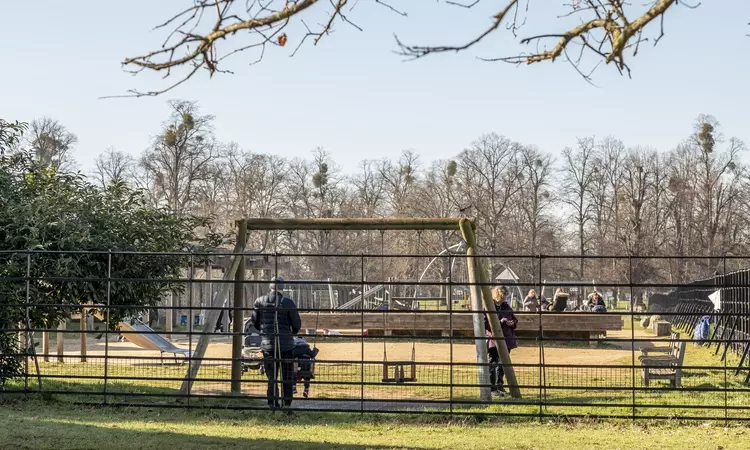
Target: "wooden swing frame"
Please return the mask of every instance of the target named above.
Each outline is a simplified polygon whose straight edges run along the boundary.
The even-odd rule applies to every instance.
[[[467,244],[467,254],[469,281],[475,285],[471,295],[475,303],[483,304],[486,310],[494,309],[486,274],[482,271],[478,255],[475,233],[476,224],[469,218],[386,218],[380,219],[364,218],[246,218],[235,221],[239,231],[238,236],[241,241],[237,243],[244,248],[247,231],[254,230],[268,231],[273,230],[362,230],[396,230],[409,231],[430,230],[459,231]],[[383,381],[392,379],[396,382],[416,379],[416,366],[413,347],[412,362],[383,362]],[[508,383],[512,398],[521,398],[521,394],[505,342],[502,338],[495,338]],[[490,327],[494,336],[502,336],[501,326],[496,315],[489,315]],[[241,339],[234,339],[233,344],[233,354],[241,354]],[[482,339],[476,339],[477,353],[486,353]],[[240,373],[239,357],[233,364],[233,373]],[[410,367],[410,376],[406,376],[404,367]],[[396,376],[390,377],[389,372],[392,367]],[[241,282],[242,272],[237,281]]]

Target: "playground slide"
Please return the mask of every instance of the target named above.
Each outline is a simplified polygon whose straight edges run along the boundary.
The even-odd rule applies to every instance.
[[[351,309],[355,308],[358,304],[362,304],[363,298],[368,298],[374,295],[384,289],[384,285],[377,285],[364,293],[364,296],[360,295],[356,297],[344,304],[337,309]]]
[[[122,335],[129,341],[143,349],[159,351],[162,353],[169,353],[182,355],[186,358],[190,356],[190,350],[177,347],[163,336],[155,333],[153,329],[141,322],[136,320],[133,324],[126,322],[120,322],[120,330],[128,332]]]

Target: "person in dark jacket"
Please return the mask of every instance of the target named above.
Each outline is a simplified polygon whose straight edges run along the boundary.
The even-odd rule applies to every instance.
[[[606,306],[604,301],[602,297],[598,291],[594,291],[589,297],[589,306],[593,312],[607,312]]]
[[[504,340],[509,353],[517,346],[517,342],[515,332],[517,325],[517,320],[510,305],[507,301],[507,289],[504,287],[498,287],[493,290],[493,299],[495,304],[496,312],[500,321]],[[494,340],[492,336],[488,317],[485,312],[485,327],[488,338],[488,353],[490,361],[490,377],[491,391],[492,395],[498,397],[506,395],[504,388],[504,371],[500,362],[499,353]]]
[[[260,331],[261,339],[261,346],[264,362],[264,369],[268,379],[267,397],[269,406],[273,408],[278,407],[278,389],[277,382],[279,367],[281,371],[284,407],[290,406],[293,398],[294,380],[293,351],[295,347],[294,336],[301,328],[301,319],[295,303],[289,298],[283,295],[284,278],[280,276],[272,278],[269,293],[255,300],[251,319],[254,326]]]
[[[555,293],[553,297],[553,302],[550,308],[552,312],[562,312],[566,310],[569,297],[567,293],[563,292],[561,288],[558,288]]]

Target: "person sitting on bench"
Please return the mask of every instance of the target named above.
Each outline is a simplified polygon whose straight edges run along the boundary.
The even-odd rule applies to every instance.
[[[567,305],[569,294],[563,292],[561,288],[558,288],[555,293],[553,299],[553,303],[550,308],[554,312],[562,312],[567,309]]]
[[[594,291],[589,297],[589,306],[593,312],[607,312],[606,306],[603,299],[598,291]]]

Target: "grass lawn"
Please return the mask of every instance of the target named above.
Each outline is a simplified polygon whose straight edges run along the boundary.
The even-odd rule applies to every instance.
[[[436,448],[489,449],[507,448],[511,449],[564,448],[587,449],[736,449],[747,448],[747,439],[750,427],[733,426],[726,428],[719,424],[703,424],[683,425],[672,423],[646,426],[642,425],[603,423],[558,424],[554,423],[511,423],[496,419],[457,419],[405,416],[362,416],[354,414],[316,414],[312,413],[287,415],[283,413],[178,410],[150,408],[85,408],[33,400],[0,404],[0,448],[5,449],[214,449],[276,448],[313,449],[343,448],[348,449],[379,449],[396,448],[431,449]]]
[[[628,387],[644,388],[639,369],[630,367],[632,355],[599,367],[549,367],[545,368],[544,413],[553,416],[564,415],[629,416],[635,412],[638,416],[736,418],[745,416],[747,411],[740,408],[750,404],[750,392],[743,383],[745,373],[735,376],[732,369],[737,363],[737,356],[730,352],[726,364],[729,369],[725,379],[724,362],[714,355],[715,349],[696,348],[689,344],[684,365],[703,367],[686,369],[683,376],[682,389],[674,391],[664,390],[665,382],[656,382],[650,390],[639,390],[634,393]],[[452,371],[448,365],[418,366],[418,378],[421,383],[444,383],[444,386],[422,386],[418,384],[386,385],[379,382],[382,375],[381,365],[367,365],[363,374],[359,362],[345,364],[320,364],[311,400],[318,400],[316,408],[338,407],[357,408],[360,395],[373,400],[447,400],[451,398],[456,402],[478,400],[478,390],[474,387],[454,387],[451,394],[450,382],[469,385],[476,382],[476,368],[472,366],[455,366]],[[127,404],[140,403],[175,403],[173,399],[164,399],[163,395],[176,394],[186,369],[181,365],[160,365],[153,362],[115,359],[110,362],[108,375],[113,378],[107,387],[110,402]],[[47,398],[60,402],[80,402],[97,403],[102,401],[103,383],[104,365],[93,360],[88,363],[57,364],[53,362],[40,364]],[[494,402],[487,412],[507,414],[539,414],[539,368],[526,366],[515,368],[519,381],[523,386],[523,400]],[[194,388],[199,395],[216,395],[217,399],[195,398],[191,400],[204,406],[219,407],[233,401],[246,405],[247,399],[228,399],[223,394],[229,392],[230,367],[205,365]],[[243,394],[260,398],[265,395],[265,378],[255,371],[243,375]],[[9,387],[14,390],[23,390],[23,379],[12,381]],[[354,401],[342,406],[327,401],[345,399]],[[30,389],[37,389],[36,379],[31,375],[28,381]],[[456,411],[475,410],[467,405],[456,405]],[[372,384],[361,390],[358,384],[362,379]],[[570,351],[574,355],[576,347],[571,345]],[[715,390],[729,388],[726,393]],[[725,414],[724,405],[730,408]]]

